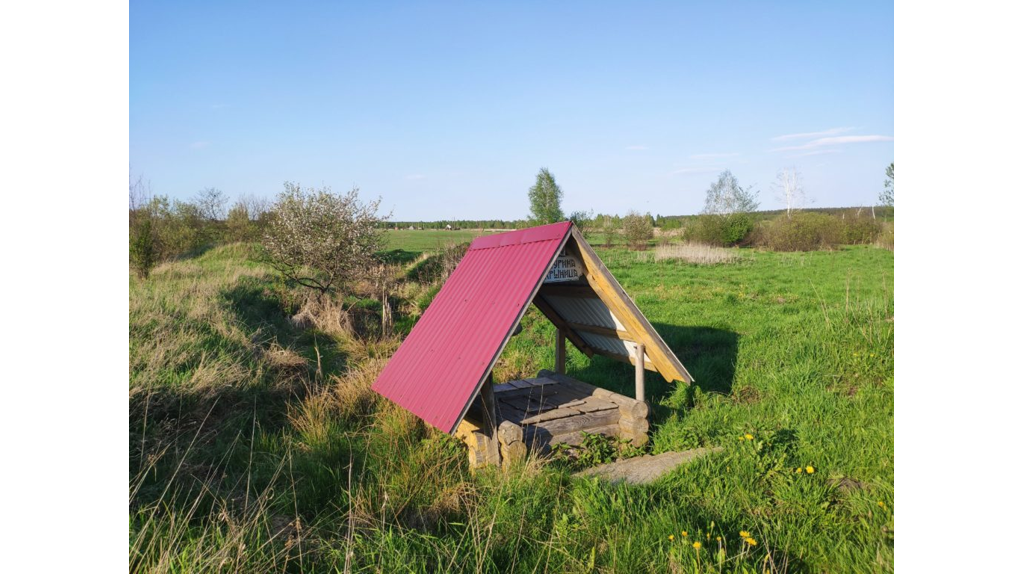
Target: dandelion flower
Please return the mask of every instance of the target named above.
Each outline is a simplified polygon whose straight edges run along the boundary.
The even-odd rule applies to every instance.
[[[880,508],[885,509],[886,506],[885,506],[884,502],[880,501],[877,502],[879,503],[877,503]]]
[[[809,474],[813,474],[815,471],[814,467],[809,465],[806,468],[806,472]]]
[[[796,473],[803,473],[804,469],[801,467],[796,469]]]
[[[744,435],[744,438],[747,440],[753,440],[754,436],[751,434],[748,433]]]
[[[757,546],[757,541],[754,539],[749,537],[745,539],[745,542],[751,546]]]
[[[687,537],[688,535],[687,530],[686,532],[685,530],[681,532],[681,534],[683,537]]]
[[[700,549],[702,545],[699,541],[695,541],[692,545],[695,550],[700,550]]]
[[[721,536],[716,536],[716,540],[717,542],[721,542]]]
[[[671,534],[668,536],[668,540],[670,541],[674,541],[675,536]]]
[[[750,537],[750,533],[747,531],[742,531],[738,534],[740,534],[740,537],[745,539]]]

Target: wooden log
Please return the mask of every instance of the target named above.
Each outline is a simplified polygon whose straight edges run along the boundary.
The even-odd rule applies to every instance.
[[[645,436],[648,432],[650,427],[648,421],[644,419],[638,420],[623,418],[619,420],[619,425],[623,432],[624,433],[628,433],[632,435],[644,434]]]
[[[575,416],[546,421],[527,426],[525,430],[527,442],[529,442],[530,437],[545,434],[551,436],[612,425],[618,427],[620,414],[617,409],[588,413],[583,413]]]
[[[515,442],[508,445],[501,445],[501,454],[502,464],[505,465],[524,460],[527,454],[527,448],[525,443],[521,442]]]
[[[644,373],[644,365],[645,347],[642,342],[636,344],[635,371],[635,399],[640,402],[645,402]]]
[[[620,430],[619,435],[621,438],[630,440],[633,446],[641,446],[645,444],[649,441],[649,422],[645,419],[637,420],[624,418],[619,420],[619,426]]]
[[[598,427],[557,435],[553,435],[546,446],[550,447],[550,445],[562,443],[574,446],[582,444],[584,437],[583,433],[592,434],[599,434],[613,437],[617,436],[618,429],[617,425],[607,425],[609,426]]]
[[[499,465],[501,461],[499,443],[495,440],[479,432],[474,432],[474,439],[469,446],[469,464],[471,469],[479,468],[485,465]]]
[[[471,433],[475,431],[481,431],[483,428],[483,424],[467,415],[460,423],[453,434],[458,438],[466,442],[470,440]]]
[[[502,444],[507,445],[517,442],[522,442],[524,437],[524,432],[521,426],[508,421],[503,421],[498,428],[498,439]]]

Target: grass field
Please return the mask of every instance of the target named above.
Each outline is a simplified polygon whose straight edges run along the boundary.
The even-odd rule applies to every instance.
[[[131,570],[159,571],[592,572],[891,572],[894,552],[894,351],[893,252],[869,247],[787,254],[741,250],[736,262],[710,266],[653,260],[649,253],[597,248],[607,265],[698,381],[688,388],[649,377],[653,452],[717,444],[725,451],[693,463],[646,487],[615,486],[572,477],[563,466],[532,461],[510,470],[469,473],[463,446],[367,390],[400,339],[362,339],[342,329],[295,329],[287,319],[302,306],[302,295],[254,260],[247,245],[217,247],[198,258],[162,265],[146,283],[130,279],[129,561]],[[495,368],[496,380],[527,376],[554,365],[553,327],[532,309]],[[589,360],[572,349],[567,360],[569,375],[627,394],[632,393],[633,368],[601,357]],[[396,287],[395,309],[411,326],[438,286],[405,279]],[[415,252],[435,248],[438,237],[458,232],[388,232],[392,248]],[[351,303],[372,312],[373,301]]]
[[[400,249],[412,252],[420,252],[436,250],[448,244],[469,242],[476,237],[489,232],[476,229],[467,229],[450,231],[444,230],[388,230],[386,235],[390,249]]]

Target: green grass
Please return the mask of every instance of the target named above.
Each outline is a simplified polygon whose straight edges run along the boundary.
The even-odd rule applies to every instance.
[[[411,252],[436,251],[447,244],[471,242],[475,237],[491,232],[483,232],[477,229],[470,229],[466,230],[388,230],[386,234],[389,249],[400,249]]]
[[[893,252],[867,247],[797,254],[745,252],[741,262],[713,267],[647,260],[622,249],[598,249],[601,257],[698,381],[690,387],[649,377],[648,394],[653,405],[652,450],[656,452],[718,444],[724,451],[681,468],[650,487],[613,486],[569,476],[562,468],[533,462],[508,471],[468,472],[463,446],[367,390],[398,341],[361,341],[344,333],[293,330],[285,318],[299,307],[302,296],[250,259],[246,248],[228,245],[195,259],[160,266],[148,282],[130,281],[130,567],[148,571],[243,570],[343,571],[347,558],[353,571],[750,572],[890,572],[894,553]],[[553,328],[532,309],[496,367],[498,381],[553,366]],[[592,360],[572,349],[567,360],[570,375],[630,395],[633,368],[599,357]],[[409,282],[398,290],[397,308],[412,321],[434,289]],[[393,247],[408,250],[433,248],[418,234]],[[738,532],[747,530],[758,545],[744,543]]]

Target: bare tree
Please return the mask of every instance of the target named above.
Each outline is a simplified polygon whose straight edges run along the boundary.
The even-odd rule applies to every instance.
[[[226,215],[225,208],[229,199],[221,190],[212,187],[208,187],[198,193],[192,201],[197,208],[201,216],[208,221],[221,221],[225,219]]]
[[[807,200],[806,193],[804,188],[801,174],[797,171],[795,167],[783,168],[778,172],[776,180],[772,186],[775,192],[777,199],[786,205],[787,218],[791,217],[793,211],[797,210],[803,207]]]

